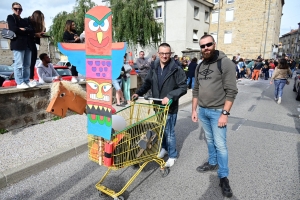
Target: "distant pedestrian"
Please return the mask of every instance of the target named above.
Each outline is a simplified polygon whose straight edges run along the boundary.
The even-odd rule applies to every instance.
[[[261,59],[258,59],[254,66],[252,74],[252,79],[250,80],[258,80],[260,74],[263,67],[263,64]]]
[[[124,64],[122,68],[123,73],[122,78],[123,89],[123,93],[125,101],[127,101],[128,105],[130,102],[130,73],[132,69],[132,68],[128,63],[126,60],[127,54],[124,57]]]
[[[269,77],[271,78],[273,75],[273,73],[275,69],[275,65],[273,60],[270,60],[269,67]]]
[[[187,84],[189,89],[193,89],[194,88],[195,76],[195,70],[197,66],[197,59],[198,58],[194,57],[191,62],[188,66],[187,79]]]
[[[254,66],[254,60],[253,59],[247,64],[246,68],[247,74],[247,78],[251,79],[252,70]]]
[[[197,168],[196,170],[201,173],[217,170],[219,167],[218,176],[220,179],[220,186],[224,196],[228,197],[232,197],[233,194],[227,178],[229,174],[228,161],[228,153],[226,140],[226,136],[228,120],[228,116],[238,91],[235,78],[235,66],[231,60],[221,51],[215,50],[215,43],[214,38],[210,35],[205,35],[200,38],[200,47],[204,59],[201,65],[196,69],[195,78],[195,86],[193,90],[192,111],[192,122],[198,122],[198,118],[200,119],[207,141],[208,151],[209,157],[207,162]],[[197,106],[199,106],[198,114],[197,111]]]
[[[179,60],[178,55],[174,55],[174,60],[177,65],[181,67],[181,62]]]
[[[280,104],[282,100],[283,90],[284,87],[287,82],[288,77],[292,74],[292,73],[289,67],[286,59],[281,59],[279,63],[278,67],[276,67],[274,72],[271,78],[270,83],[271,85],[273,80],[274,80],[275,89],[274,94],[274,98],[277,103]]]

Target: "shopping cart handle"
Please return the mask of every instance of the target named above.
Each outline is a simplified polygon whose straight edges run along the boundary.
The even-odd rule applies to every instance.
[[[147,96],[143,97],[138,97],[138,99],[152,100],[155,101],[162,101],[163,99],[149,97]],[[173,101],[171,98],[167,104],[170,105],[171,105],[171,104]]]

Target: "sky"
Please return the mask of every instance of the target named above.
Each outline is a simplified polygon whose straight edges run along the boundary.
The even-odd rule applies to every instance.
[[[4,20],[5,22],[7,15],[12,14],[11,6],[13,2],[17,1],[22,5],[23,11],[21,15],[23,17],[27,17],[31,15],[35,10],[40,10],[44,13],[45,17],[45,21],[47,30],[49,30],[50,25],[52,24],[52,20],[59,12],[64,11],[70,12],[74,6],[76,1],[74,0],[12,0],[14,1],[8,0],[0,0],[0,21]],[[297,29],[300,21],[300,0],[285,0],[285,4],[283,8],[283,15],[281,21],[280,36],[288,32],[292,29]],[[101,5],[106,4],[99,0],[93,0],[97,5]],[[252,1],[248,0],[246,1]]]

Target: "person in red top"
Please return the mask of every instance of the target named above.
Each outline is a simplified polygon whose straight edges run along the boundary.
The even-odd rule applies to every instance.
[[[269,77],[273,77],[272,76],[275,69],[275,65],[273,60],[270,60],[269,67]]]

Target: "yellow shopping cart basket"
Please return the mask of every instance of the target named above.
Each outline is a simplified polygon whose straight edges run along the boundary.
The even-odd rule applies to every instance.
[[[117,112],[116,115],[123,117],[126,122],[126,128],[120,131],[113,133],[111,141],[104,141],[103,138],[92,136],[88,136],[89,156],[91,160],[100,164],[101,165],[105,164],[107,166],[104,162],[108,161],[109,165],[108,169],[101,179],[96,185],[97,190],[99,190],[100,197],[105,194],[110,196],[116,200],[120,200],[124,199],[121,195],[130,185],[148,163],[154,161],[160,165],[160,172],[163,178],[169,174],[169,168],[166,168],[164,160],[157,157],[161,149],[161,144],[169,108],[171,101],[166,105],[164,106],[156,104],[151,104],[134,102],[129,106]],[[139,168],[120,191],[116,192],[106,187],[102,184],[105,179],[112,170],[117,170],[126,167],[139,164]],[[104,152],[105,145],[111,145],[111,153]],[[149,100],[160,101],[162,99],[150,98]],[[106,160],[102,160],[103,156]]]

